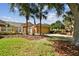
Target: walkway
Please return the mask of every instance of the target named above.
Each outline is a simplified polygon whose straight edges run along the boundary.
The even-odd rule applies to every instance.
[[[63,37],[74,37],[69,35],[68,35],[56,34],[44,34],[51,37],[52,36]]]

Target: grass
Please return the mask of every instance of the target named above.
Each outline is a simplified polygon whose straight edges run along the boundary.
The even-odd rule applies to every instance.
[[[53,53],[53,49],[50,42],[46,40],[29,40],[22,38],[2,38],[4,39],[0,39],[0,56],[51,56],[56,55]]]

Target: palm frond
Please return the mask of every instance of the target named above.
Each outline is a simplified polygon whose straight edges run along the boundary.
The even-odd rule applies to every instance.
[[[15,12],[14,7],[15,9],[16,4],[14,3],[9,4],[10,6],[10,11]]]
[[[47,16],[46,15],[42,15],[42,18],[47,19]]]

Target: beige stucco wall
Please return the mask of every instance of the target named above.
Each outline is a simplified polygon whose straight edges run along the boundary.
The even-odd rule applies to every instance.
[[[50,31],[48,26],[46,27],[47,26],[42,26],[41,28],[41,32],[44,33],[49,33],[49,31]],[[40,33],[40,27],[38,25],[37,29],[37,33]]]
[[[30,26],[32,27],[28,27],[28,33],[30,34],[34,34],[32,33],[36,34],[39,34],[40,32],[40,26]],[[43,34],[48,33],[49,33],[50,29],[48,26],[42,26],[42,28],[41,29]],[[26,32],[26,28],[24,27],[22,31],[23,34],[27,33]]]

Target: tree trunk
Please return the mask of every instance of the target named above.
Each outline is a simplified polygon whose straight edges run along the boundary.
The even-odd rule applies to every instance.
[[[36,25],[36,22],[34,18],[34,25]]]
[[[34,17],[34,25],[36,28],[36,22]],[[35,31],[37,30],[33,29],[35,30],[33,33],[34,36],[35,34]]]
[[[41,35],[41,29],[42,31],[41,25],[42,15],[40,10],[40,37]]]
[[[74,16],[74,30],[73,39],[73,43],[77,46],[79,46],[79,16],[78,5],[76,4],[70,4],[70,8]]]
[[[74,29],[74,33],[73,38],[74,36],[74,42],[77,47],[79,44],[79,14],[75,16]]]
[[[40,36],[41,34],[41,16],[40,18]]]
[[[26,35],[28,35],[28,16],[26,16]]]
[[[39,9],[40,13],[40,37],[41,35],[41,29],[42,31],[41,24],[42,16],[41,12],[41,8]]]

